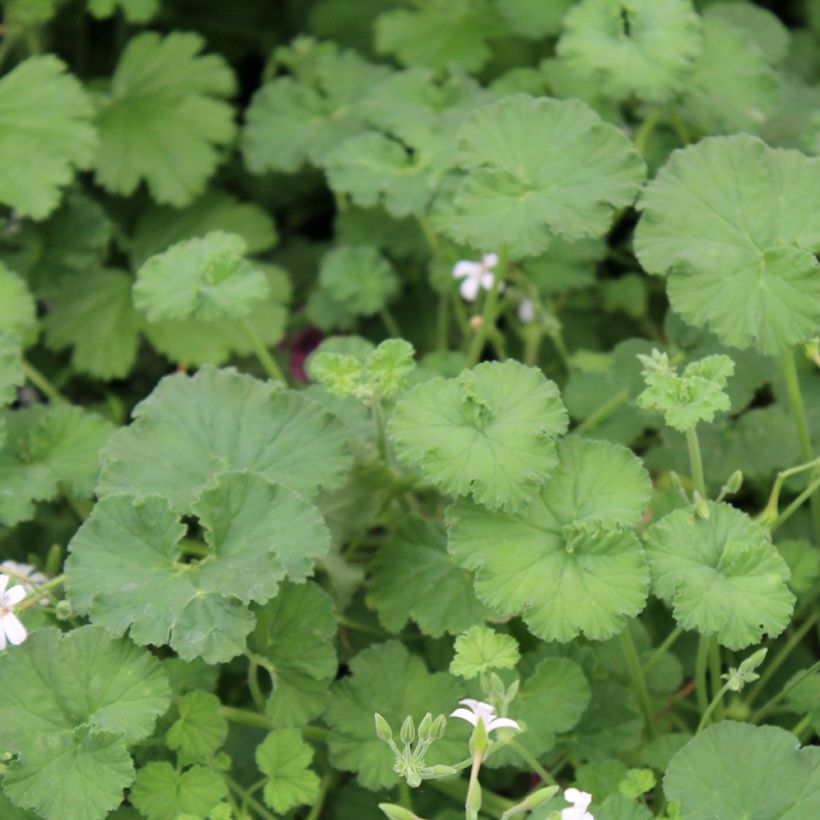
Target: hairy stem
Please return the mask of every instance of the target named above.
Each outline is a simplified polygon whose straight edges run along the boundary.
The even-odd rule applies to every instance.
[[[593,430],[613,412],[626,402],[629,394],[627,390],[623,389],[598,407],[575,428],[574,432],[579,433],[584,433]]]
[[[725,716],[722,700],[724,692],[721,682],[721,660],[720,649],[716,638],[712,638],[710,642],[710,653],[709,668],[711,683],[711,689],[715,712],[718,720],[723,720]]]
[[[700,448],[697,433],[694,426],[686,430],[686,438],[693,483],[696,490],[705,500],[707,496]]]
[[[251,324],[247,319],[240,319],[241,326],[251,342],[256,356],[269,378],[284,382],[286,381],[284,375]]]
[[[628,627],[620,634],[620,640],[630,673],[641,711],[643,714],[647,739],[652,740],[655,736],[655,731],[652,706],[643,670],[641,666],[640,659]]]
[[[484,304],[481,320],[473,338],[468,354],[467,368],[471,368],[477,364],[496,319],[497,309],[501,284],[506,268],[506,262],[507,256],[506,249],[502,248],[498,258],[497,273],[494,278],[493,285],[487,294]]]
[[[676,626],[669,634],[665,640],[657,647],[643,668],[645,675],[652,668],[671,647],[684,632],[683,627]]]
[[[544,782],[550,785],[556,785],[556,780],[537,760],[524,746],[514,739],[510,739],[507,745],[517,753]]]
[[[707,688],[707,666],[709,651],[710,638],[702,634],[699,639],[696,661],[695,677],[696,683],[696,695],[698,707],[701,715],[705,714],[709,704]]]
[[[27,379],[42,393],[51,401],[68,403],[68,400],[50,380],[37,369],[27,360],[23,357],[22,362],[22,369]]]

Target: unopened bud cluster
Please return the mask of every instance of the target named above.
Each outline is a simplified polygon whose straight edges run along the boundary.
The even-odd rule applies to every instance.
[[[423,780],[449,776],[458,771],[452,767],[444,765],[429,766],[425,764],[425,757],[433,743],[442,737],[446,728],[446,719],[444,715],[439,715],[434,719],[431,713],[427,713],[416,728],[411,716],[405,717],[400,730],[399,739],[403,747],[400,751],[394,740],[392,729],[384,717],[376,712],[375,717],[376,733],[379,739],[387,743],[396,758],[393,769],[398,775],[405,779],[410,787],[418,787]]]

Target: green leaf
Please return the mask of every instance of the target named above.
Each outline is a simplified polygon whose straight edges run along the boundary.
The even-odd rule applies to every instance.
[[[21,351],[18,339],[11,334],[0,331],[0,408],[12,402],[17,394],[17,388],[23,385],[25,381],[21,360]],[[2,409],[0,409],[0,454],[6,437],[6,422]]]
[[[72,346],[71,364],[76,370],[106,380],[125,377],[130,371],[136,358],[142,321],[132,304],[132,278],[122,271],[103,269],[70,276],[62,281],[50,311],[45,320],[46,342],[53,351]]]
[[[134,303],[150,321],[192,319],[210,321],[225,318],[237,319],[248,315],[256,305],[268,296],[268,286],[264,275],[245,259],[246,245],[241,236],[214,230],[203,237],[180,242],[163,252],[148,259],[139,269],[134,290]]]
[[[24,281],[17,275],[0,262],[0,303],[4,307],[0,317],[0,332],[14,334],[24,343],[30,343],[36,335],[36,307],[33,299]]]
[[[315,583],[310,582],[302,585],[284,584],[276,597],[264,606],[255,610],[257,625],[249,637],[248,644],[252,651],[270,660],[274,670],[273,687],[266,705],[266,711],[279,727],[303,726],[318,716],[324,709],[330,684],[336,676],[338,665],[333,641],[337,630],[335,607],[332,598]]]
[[[99,627],[83,626],[63,635],[51,627],[38,630],[12,652],[0,653],[0,747],[17,756],[4,770],[3,791],[16,805],[34,810],[48,820],[64,820],[68,817],[102,818],[121,803],[123,789],[133,780],[133,767],[125,745],[149,736],[156,718],[166,710],[171,699],[167,681],[158,661],[125,641],[114,641]]]
[[[645,805],[635,800],[622,795],[610,795],[603,803],[594,806],[596,820],[652,820],[653,815]]]
[[[341,424],[307,398],[232,370],[205,366],[192,377],[180,374],[164,378],[149,397],[134,408],[135,422],[113,435],[103,454],[103,469],[97,491],[102,496],[125,492],[137,496],[160,495],[168,499],[174,507],[185,508],[224,470],[253,470],[273,481],[282,481],[303,494],[314,495],[318,485],[331,489],[342,484],[352,463]]]
[[[705,817],[726,818],[753,817],[757,820],[800,820],[820,814],[820,749],[813,747],[800,748],[798,739],[782,728],[771,726],[757,726],[727,721],[707,728],[673,756],[664,779],[664,791],[668,799],[680,802],[680,820],[698,820]]]
[[[559,466],[532,501],[519,512],[488,511],[468,502],[457,502],[448,509],[449,548],[459,565],[474,571],[477,596],[492,609],[506,615],[521,615],[531,632],[544,639],[567,642],[582,632],[594,640],[609,638],[622,630],[628,618],[638,614],[644,608],[649,586],[649,574],[639,541],[628,528],[638,523],[650,496],[649,478],[638,459],[628,449],[605,442],[571,438],[559,444]]]
[[[809,541],[804,539],[778,541],[776,548],[789,567],[790,573],[790,587],[801,602],[809,598],[817,587],[817,583],[820,578],[820,551],[814,549]]]
[[[408,465],[420,467],[426,479],[447,493],[456,496],[471,495],[476,501],[493,509],[515,509],[525,505],[550,474],[556,463],[554,438],[567,430],[567,416],[555,384],[545,379],[541,371],[510,360],[502,363],[484,363],[451,379],[434,378],[415,387],[399,401],[387,426],[399,458]]]
[[[155,16],[160,6],[160,0],[88,0],[88,12],[96,18],[105,19],[113,16],[121,9],[127,21],[133,23],[145,23]]]
[[[194,763],[209,757],[221,747],[227,737],[228,729],[227,722],[220,712],[221,703],[218,697],[208,692],[195,690],[182,695],[176,702],[179,715],[166,734],[166,741],[169,748],[177,752],[179,762],[183,765]]]
[[[492,55],[487,40],[498,35],[500,20],[489,0],[429,0],[412,10],[394,10],[383,13],[376,19],[374,27],[376,48],[381,53],[395,55],[401,64],[407,66],[423,66],[439,71],[455,68],[471,71],[479,70]]]
[[[487,626],[481,625],[472,628],[457,637],[454,643],[455,655],[449,666],[450,672],[467,680],[492,670],[514,668],[520,659],[517,641],[511,636],[497,632]]]
[[[378,711],[392,726],[398,726],[408,714],[419,720],[426,712],[449,714],[463,695],[463,690],[455,679],[443,672],[430,673],[420,658],[411,654],[396,640],[363,649],[350,663],[351,676],[336,682],[325,717],[331,728],[329,743],[331,761],[339,770],[357,772],[360,785],[372,790],[395,787],[398,779],[392,768],[394,760],[389,748],[377,737],[373,727],[374,713]],[[450,763],[463,757],[467,735],[466,726],[457,726],[450,720],[445,736],[432,747],[426,758],[427,764]]]
[[[779,93],[779,80],[763,53],[759,51],[746,33],[716,17],[707,17],[703,22],[703,46],[693,72],[687,79],[684,93],[679,105],[681,116],[699,131],[708,134],[758,131],[768,117],[777,108]]]
[[[689,364],[680,376],[670,364],[667,355],[655,349],[650,356],[637,355],[644,367],[643,372],[647,387],[638,398],[638,405],[645,409],[663,413],[667,425],[681,432],[694,428],[700,421],[712,422],[717,412],[728,412],[731,406],[729,397],[724,390],[727,380],[734,372],[734,362],[726,355],[713,355]]]
[[[382,623],[390,632],[401,632],[409,618],[417,623],[423,633],[437,637],[447,633],[455,634],[482,619],[487,610],[475,599],[471,576],[455,564],[446,552],[446,540],[443,529],[438,523],[418,518],[407,518],[396,532],[383,542],[369,569],[370,577],[367,596],[368,604],[376,610]]]
[[[721,644],[735,651],[759,642],[765,632],[774,637],[787,627],[795,599],[788,588],[789,570],[762,530],[745,514],[726,504],[708,503],[709,516],[706,520],[690,509],[675,510],[645,531],[644,543],[652,574],[653,591],[672,607],[676,621],[685,629],[696,629],[706,635],[715,635]]]
[[[571,731],[586,710],[590,700],[590,687],[580,666],[572,660],[565,658],[545,658],[539,662],[532,673],[522,682],[520,691],[511,705],[511,716],[522,723],[524,731],[515,739],[532,755],[539,759],[556,744],[556,734]],[[525,765],[518,753],[511,749],[503,749],[496,754],[487,762],[491,768],[500,765]]]
[[[0,80],[0,201],[25,215],[41,220],[58,206],[61,189],[70,183],[76,170],[88,167],[93,159],[96,142],[96,133],[90,122],[92,111],[91,103],[77,80],[66,72],[64,63],[52,55],[31,57],[19,64]]]
[[[129,254],[134,269],[138,268],[150,257],[181,241],[201,237],[213,231],[222,231],[239,236],[245,241],[246,253],[252,255],[270,249],[277,241],[275,225],[270,215],[261,207],[253,203],[240,201],[231,194],[218,190],[209,190],[184,209],[153,205],[148,207],[140,214],[129,247]]]
[[[313,749],[301,737],[299,730],[286,728],[271,732],[257,748],[255,755],[257,766],[268,778],[263,791],[265,803],[276,812],[282,814],[297,806],[313,804],[319,796],[320,779],[309,767],[313,757]]]
[[[110,93],[103,99],[98,114],[100,145],[95,164],[97,181],[109,192],[126,195],[133,193],[144,179],[155,201],[180,207],[190,203],[203,189],[219,163],[218,148],[230,142],[235,132],[232,107],[223,100],[235,91],[233,73],[220,55],[199,55],[205,42],[200,35],[188,32],[173,32],[163,37],[153,32],[143,32],[129,41],[113,74]]]
[[[181,815],[192,815],[196,817],[207,817],[212,809],[229,794],[223,779],[210,768],[203,766],[194,766],[185,770],[178,770],[171,763],[154,761],[147,764],[139,770],[130,793],[130,800],[143,816],[151,820],[176,820]]]
[[[196,516],[204,533],[204,543],[185,539],[186,527],[163,498],[150,497],[140,500],[128,495],[114,495],[100,501],[69,544],[70,557],[66,564],[67,588],[74,608],[117,635],[129,630],[136,644],[158,646],[169,643],[184,661],[200,656],[210,663],[224,662],[244,650],[244,637],[253,629],[254,619],[245,605],[251,602],[263,603],[273,597],[285,575],[300,582],[312,571],[314,560],[329,550],[329,534],[317,509],[303,498],[282,485],[272,484],[256,472],[222,472],[214,487],[204,491],[185,512]],[[201,556],[201,560],[184,563],[186,548]]]
[[[629,141],[615,126],[603,122],[595,112],[580,100],[559,100],[516,94],[476,110],[459,131],[459,164],[469,172],[456,190],[452,201],[440,205],[433,218],[439,229],[458,242],[483,250],[507,247],[514,260],[546,251],[553,237],[560,236],[571,241],[587,237],[597,238],[607,231],[617,211],[631,204],[644,178],[645,166]]]
[[[378,313],[397,292],[399,287],[399,280],[393,268],[374,246],[343,246],[335,248],[323,257],[320,268],[319,281],[321,285],[333,299],[343,305],[355,314],[367,316]]]
[[[571,70],[591,76],[606,95],[622,100],[634,97],[650,103],[663,103],[683,88],[701,49],[701,24],[690,0],[582,0],[564,17],[564,30],[558,45],[558,55],[568,63]]]
[[[789,707],[798,714],[809,716],[811,723],[816,733],[820,725],[820,672],[816,671],[807,675],[805,669],[794,674],[785,685],[783,690],[787,692],[785,700]]]
[[[99,469],[99,453],[114,428],[107,420],[67,404],[32,406],[6,414],[7,437],[0,451],[0,521],[10,526],[34,517],[34,502],[49,500],[64,491],[78,497],[91,497]]]
[[[709,19],[719,19],[746,33],[756,47],[772,65],[782,62],[787,57],[790,47],[790,32],[775,14],[755,4],[730,2],[729,0],[712,3],[704,10],[704,18]]]
[[[365,124],[362,108],[362,99],[366,91],[387,73],[385,68],[368,63],[353,51],[340,51],[332,43],[320,43],[305,37],[295,39],[288,48],[276,49],[276,63],[287,68],[292,76],[279,78],[265,84],[254,94],[246,114],[246,124],[242,133],[242,149],[245,161],[251,172],[259,174],[269,170],[292,172],[307,162],[322,167],[327,156],[344,138],[362,130]]]
[[[814,336],[820,319],[820,265],[814,255],[820,248],[820,159],[810,159],[795,150],[772,149],[748,134],[707,139],[674,153],[657,177],[649,184],[639,205],[643,212],[635,237],[635,247],[642,265],[651,273],[668,275],[668,291],[673,308],[690,324],[709,327],[725,344],[742,348],[754,346],[762,353],[775,354]]]
[[[531,39],[539,39],[558,34],[561,29],[562,21],[567,11],[573,4],[574,0],[555,0],[545,3],[540,0],[495,0],[495,4],[504,21],[511,31],[517,35]]]

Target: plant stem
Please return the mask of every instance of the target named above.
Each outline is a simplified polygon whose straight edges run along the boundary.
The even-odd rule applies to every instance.
[[[228,775],[224,772],[219,772],[231,791],[241,798],[243,803],[251,807],[264,820],[277,820],[276,816],[270,812],[235,781]]]
[[[578,433],[583,433],[593,430],[604,420],[627,400],[629,395],[627,390],[623,389],[597,408],[578,425],[573,432]]]
[[[779,514],[769,527],[769,532],[773,533],[789,519],[806,501],[810,499],[812,504],[812,513],[815,500],[817,497],[816,492],[820,487],[820,477],[817,477],[810,483],[808,487],[789,504],[783,512]]]
[[[710,642],[710,651],[709,670],[711,681],[711,690],[716,716],[718,720],[723,720],[725,716],[725,712],[722,703],[722,699],[724,691],[721,681],[721,662],[720,649],[716,638],[712,638]]]
[[[255,660],[250,659],[247,677],[248,686],[255,706],[260,712],[264,712],[266,701],[263,693],[259,684],[258,675],[259,666]]]
[[[251,324],[247,319],[241,319],[238,321],[251,342],[256,356],[269,378],[280,381],[285,382],[285,377],[278,365],[269,353],[267,349]]]
[[[466,781],[459,779],[449,778],[447,779],[434,779],[425,781],[425,784],[430,786],[440,792],[465,804],[468,787]],[[515,805],[515,803],[486,789],[482,789],[482,812],[496,818],[500,818],[503,812]]]
[[[807,714],[790,730],[792,734],[802,740],[801,735],[811,726],[812,720],[812,715]]]
[[[636,149],[641,156],[645,158],[648,140],[660,120],[660,109],[655,109],[642,122],[636,131],[634,140]]]
[[[63,402],[68,403],[68,400],[53,383],[31,364],[27,359],[23,358],[21,361],[23,370],[26,377],[42,393],[50,400],[54,402]]]
[[[436,349],[440,351],[445,351],[448,349],[449,329],[449,301],[447,295],[439,293],[438,298],[436,322]]]
[[[703,499],[707,498],[701,453],[696,429],[694,426],[686,430],[686,438],[693,483],[695,488]]]
[[[471,368],[478,363],[490,332],[495,323],[501,283],[506,269],[507,254],[506,249],[502,247],[497,267],[497,274],[494,278],[493,285],[486,297],[480,324],[473,338],[468,354],[467,368]]]
[[[708,725],[711,715],[722,701],[723,697],[728,690],[728,685],[719,688],[703,714],[695,732],[696,736],[698,734]]]
[[[63,584],[66,576],[62,574],[38,587],[18,604],[14,606],[14,611],[19,611],[25,609],[41,600],[46,592],[55,587]],[[31,579],[27,579],[25,583],[32,585]],[[3,570],[4,575],[7,572]]]
[[[438,250],[438,239],[427,216],[417,216],[417,222],[426,241],[431,251],[434,253]]]
[[[323,777],[321,783],[318,797],[311,808],[310,812],[306,815],[304,820],[319,820],[325,801],[330,790],[334,785],[337,779],[336,772],[331,770],[326,773]]]
[[[696,662],[695,676],[696,682],[696,695],[698,707],[701,715],[705,714],[709,704],[708,700],[707,685],[707,664],[709,653],[710,638],[700,634]]]
[[[781,691],[774,696],[749,719],[751,723],[757,724],[766,716],[773,711],[775,707],[790,691],[820,668],[820,661],[817,661],[810,667],[797,674]]]
[[[669,634],[665,640],[657,647],[643,668],[646,675],[661,658],[671,647],[684,632],[683,627],[676,626]]]
[[[755,519],[761,523],[771,525],[771,523],[777,519],[779,507],[779,499],[782,486],[785,480],[792,476],[808,470],[812,470],[816,467],[820,466],[820,458],[817,458],[805,464],[801,464],[785,470],[779,471],[773,484],[766,507]]]
[[[247,710],[228,706],[221,706],[220,711],[221,715],[230,722],[271,731],[277,728],[274,722],[265,715]]]
[[[655,732],[651,702],[639,656],[628,627],[621,632],[620,641],[638,700],[644,719],[647,738],[651,741],[655,736]]]
[[[550,785],[556,785],[556,780],[537,760],[524,746],[514,739],[510,739],[507,745],[517,753],[544,782]]]
[[[786,385],[789,401],[797,432],[801,455],[805,463],[813,460],[813,452],[800,387],[796,364],[792,350],[790,350],[783,354],[781,361],[782,372]],[[820,542],[820,496],[812,493],[811,500],[811,510],[815,539]]]
[[[394,338],[402,338],[402,332],[397,322],[387,307],[385,307],[380,310],[379,315],[388,333],[389,337]]]

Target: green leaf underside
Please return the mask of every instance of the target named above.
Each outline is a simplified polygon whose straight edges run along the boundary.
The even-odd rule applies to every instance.
[[[186,765],[200,761],[208,757],[221,747],[227,737],[228,729],[227,722],[220,712],[221,702],[217,696],[208,692],[195,690],[182,695],[177,702],[179,715],[166,734],[166,741],[169,748],[176,751],[181,764]]]
[[[774,638],[787,626],[793,609],[794,597],[788,588],[789,569],[763,532],[748,516],[728,505],[708,502],[709,518],[705,520],[689,509],[676,510],[649,528],[644,535],[646,553],[652,573],[653,591],[672,607],[676,621],[686,629],[696,629],[705,635],[715,635],[721,644],[735,651],[759,642],[765,632]]]
[[[85,168],[92,162],[96,143],[96,132],[91,124],[92,106],[81,85],[72,75],[66,73],[64,63],[52,55],[30,57],[0,79],[0,202],[15,208],[22,214],[42,220],[58,205],[61,188],[71,182],[75,170]]]
[[[459,163],[468,173],[455,192],[454,200],[433,213],[439,228],[457,241],[485,251],[506,246],[515,260],[544,252],[555,235],[571,241],[604,235],[618,210],[629,205],[639,191],[646,169],[628,139],[615,127],[600,120],[597,114],[580,100],[556,100],[516,94],[479,109],[465,122],[459,133]]]
[[[129,630],[136,644],[160,646],[169,643],[184,661],[201,656],[208,664],[226,661],[242,651],[255,622],[246,605],[252,602],[263,603],[273,597],[285,576],[302,581],[312,570],[314,560],[329,549],[329,534],[316,508],[289,488],[271,483],[258,473],[233,473],[222,473],[215,486],[204,491],[186,512],[195,515],[204,531],[206,557],[188,564],[182,561],[186,528],[164,498],[152,497],[137,499],[128,495],[114,495],[100,501],[71,542],[66,567],[69,596],[74,608],[117,635]]]
[[[456,638],[454,645],[455,654],[449,668],[450,673],[468,679],[474,678],[491,670],[514,668],[520,659],[517,643],[513,637],[496,632],[488,627],[482,625],[476,626]]]
[[[133,780],[133,766],[125,744],[149,736],[155,720],[170,704],[170,690],[159,662],[127,642],[112,640],[102,628],[87,625],[62,636],[50,627],[33,633],[24,644],[0,655],[0,747],[19,756],[5,770],[3,788],[7,796],[19,806],[32,809],[48,820],[64,820],[68,817],[101,818],[120,804],[123,790]]]
[[[450,495],[471,495],[476,501],[493,509],[516,509],[527,503],[550,474],[556,463],[554,437],[566,432],[568,421],[557,387],[538,370],[510,361],[502,363],[483,363],[453,379],[435,378],[416,387],[401,399],[390,418],[388,429],[398,456],[406,464],[419,466],[426,479]]]
[[[194,766],[185,770],[176,769],[170,762],[149,762],[139,770],[130,793],[130,800],[147,820],[176,820],[181,816],[207,817],[209,813],[228,794],[224,780],[212,769],[204,766]]]
[[[607,95],[620,99],[627,99],[632,96],[648,102],[663,103],[682,88],[700,51],[701,42],[700,19],[688,0],[582,0],[564,18],[564,32],[558,44],[558,53],[569,65],[572,70],[591,77]]]
[[[223,99],[233,93],[235,86],[232,72],[221,56],[199,54],[205,42],[200,35],[188,32],[173,32],[163,37],[153,32],[145,32],[129,40],[111,80],[111,92],[103,101],[98,114],[100,145],[95,164],[97,180],[109,192],[128,195],[145,179],[154,201],[179,207],[190,203],[204,188],[219,161],[218,147],[230,142],[235,130],[232,107]]]
[[[820,159],[812,159],[794,150],[773,149],[748,134],[705,139],[696,145],[675,152],[645,192],[639,206],[644,211],[635,234],[636,251],[643,267],[651,273],[668,275],[668,291],[673,308],[690,324],[709,327],[725,344],[743,348],[754,346],[762,353],[776,354],[815,335],[820,318],[820,265],[814,255],[820,248]]]
[[[338,664],[333,642],[337,629],[334,603],[330,596],[314,582],[298,585],[284,584],[275,598],[262,607],[255,609],[256,627],[247,640],[252,651],[269,659],[274,669],[272,689],[266,705],[266,713],[282,728],[305,725],[324,710],[330,685],[336,676]]]
[[[572,437],[559,444],[559,464],[552,477],[529,504],[519,512],[493,512],[467,502],[457,502],[448,509],[449,549],[459,565],[474,571],[477,596],[493,610],[506,615],[521,615],[532,632],[545,640],[568,641],[582,632],[591,639],[606,639],[621,631],[628,618],[643,610],[649,588],[649,574],[639,541],[630,528],[639,521],[650,494],[649,478],[637,458],[625,448],[602,441],[590,441]]]
[[[257,748],[255,755],[257,766],[268,778],[263,791],[265,803],[276,812],[282,814],[299,805],[312,805],[318,796],[320,783],[319,777],[309,767],[313,757],[313,750],[302,738],[298,729],[285,728],[271,732]]]
[[[705,817],[728,818],[753,817],[757,820],[802,820],[820,814],[820,749],[816,747],[800,748],[798,738],[776,726],[757,726],[727,721],[709,727],[686,745],[673,757],[666,771],[663,785],[667,799],[680,801],[681,820],[699,820]]]
[[[409,713],[417,723],[427,712],[449,714],[463,695],[463,689],[456,680],[446,673],[430,673],[420,658],[411,654],[396,640],[363,649],[350,663],[352,676],[335,683],[325,718],[331,727],[329,742],[331,761],[339,770],[357,772],[360,785],[372,790],[395,787],[397,780],[392,768],[393,756],[386,744],[379,740],[374,731],[374,712],[378,712],[394,727],[398,727]],[[450,720],[444,737],[433,745],[426,759],[429,764],[449,763],[463,756],[468,727],[460,721]]]
[[[409,619],[415,621],[423,632],[434,637],[439,637],[446,633],[456,634],[483,618],[487,611],[474,595],[471,575],[453,563],[446,550],[446,538],[441,524],[419,518],[412,518],[405,521],[391,538],[385,540],[370,567],[370,578],[367,595],[368,603],[375,608],[383,625],[392,632],[400,632]]]
[[[205,366],[192,377],[180,374],[162,379],[151,395],[135,407],[132,426],[117,431],[103,452],[103,467],[97,493],[102,496],[125,492],[136,496],[161,495],[174,507],[183,511],[225,470],[253,470],[273,481],[280,481],[307,495],[315,493],[318,484],[330,489],[342,484],[352,463],[341,424],[308,399],[233,370]]]

